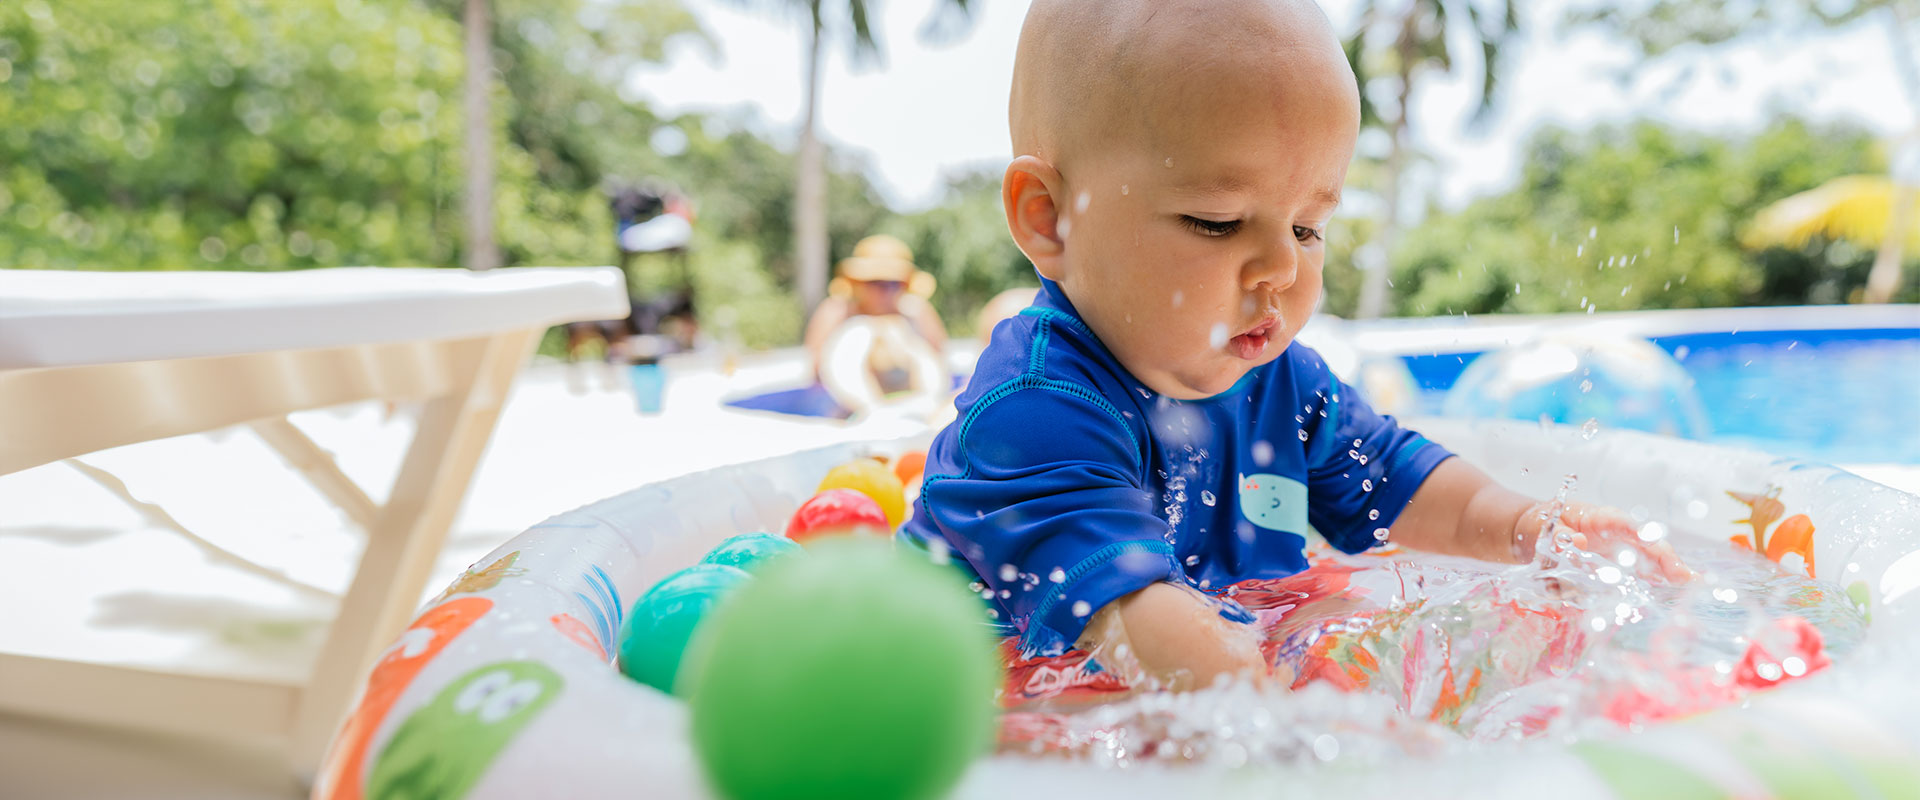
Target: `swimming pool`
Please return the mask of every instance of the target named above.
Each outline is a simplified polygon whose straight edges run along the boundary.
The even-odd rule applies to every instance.
[[[1920,306],[1731,309],[1598,315],[1596,319],[1537,318],[1520,321],[1432,320],[1383,323],[1362,328],[1357,337],[1365,348],[1397,354],[1407,365],[1420,392],[1415,408],[1423,414],[1439,414],[1446,393],[1471,363],[1500,346],[1520,342],[1542,330],[1583,326],[1615,335],[1644,337],[1674,357],[1689,376],[1707,412],[1711,441],[1835,464],[1920,463]],[[1422,342],[1419,321],[1427,324]]]

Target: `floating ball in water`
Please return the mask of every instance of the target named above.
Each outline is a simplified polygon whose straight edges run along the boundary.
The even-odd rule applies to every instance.
[[[619,647],[619,667],[630,678],[665,692],[672,693],[688,643],[711,608],[750,577],[737,567],[714,564],[700,564],[676,572],[659,582],[635,602],[621,629]]]
[[[804,544],[821,537],[846,535],[886,537],[892,529],[888,517],[874,500],[863,493],[849,489],[828,489],[811,498],[796,511],[785,532],[790,539]]]
[[[755,571],[769,561],[803,551],[798,543],[786,537],[763,532],[755,532],[731,537],[710,551],[702,560],[702,564],[715,564],[734,567],[751,572]]]
[[[734,800],[785,798],[928,798],[943,795],[992,740],[999,667],[977,603],[952,571],[897,554],[883,541],[841,540],[820,543],[806,558],[774,562],[720,609],[690,655],[688,679],[694,746],[718,790]]]
[[[1637,338],[1587,333],[1558,333],[1536,341],[1483,355],[1471,363],[1448,393],[1443,404],[1444,415],[1471,418],[1545,419],[1578,425],[1592,419],[1607,427],[1625,428],[1696,439],[1705,438],[1711,431],[1693,380],[1671,356],[1648,341]]]
[[[904,523],[906,511],[903,481],[878,460],[863,458],[834,467],[816,488],[817,492],[833,489],[850,489],[866,495],[874,500],[886,515],[889,531]]]

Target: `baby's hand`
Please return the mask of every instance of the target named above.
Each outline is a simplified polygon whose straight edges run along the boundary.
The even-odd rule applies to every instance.
[[[1570,533],[1571,545],[1578,549],[1599,553],[1609,558],[1616,558],[1622,549],[1631,549],[1652,562],[1662,575],[1672,582],[1684,582],[1692,579],[1696,574],[1680,560],[1669,543],[1662,538],[1651,541],[1642,538],[1638,530],[1624,515],[1612,508],[1575,502],[1565,504],[1561,510],[1559,525]],[[1551,518],[1554,503],[1542,501],[1529,506],[1516,523],[1516,541],[1531,543],[1539,536],[1554,534],[1545,527]]]

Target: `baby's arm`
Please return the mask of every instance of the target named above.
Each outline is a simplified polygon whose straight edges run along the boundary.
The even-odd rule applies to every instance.
[[[1532,559],[1536,541],[1549,517],[1550,504],[1510,491],[1461,458],[1448,458],[1432,470],[1391,528],[1391,540],[1415,549],[1505,563],[1524,563]],[[1640,539],[1630,521],[1611,509],[1575,503],[1563,508],[1560,523],[1573,530],[1577,547],[1606,543],[1612,550],[1631,546],[1653,560],[1667,579],[1684,581],[1693,575],[1664,541],[1647,542]]]
[[[1190,587],[1166,582],[1154,584],[1112,602],[1095,613],[1076,644],[1104,667],[1125,677],[1135,688],[1154,687],[1182,691],[1210,687],[1223,676],[1248,678],[1258,683],[1277,679],[1283,687],[1291,682],[1291,675],[1271,675],[1261,655],[1259,631],[1245,610],[1219,602]]]

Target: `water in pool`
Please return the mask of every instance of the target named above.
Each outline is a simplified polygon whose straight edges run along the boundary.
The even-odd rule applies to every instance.
[[[1614,560],[1543,539],[1537,564],[1515,568],[1401,552],[1347,557],[1327,551],[1317,554],[1311,570],[1285,579],[1248,581],[1226,591],[1258,616],[1269,661],[1297,674],[1291,693],[1231,685],[1189,694],[1125,693],[1126,682],[1085,662],[1083,654],[1015,662],[1010,672],[1001,739],[1002,752],[1084,758],[1114,766],[1166,761],[1224,764],[1378,758],[1432,753],[1489,742],[1600,734],[1730,704],[1746,694],[1813,673],[1850,653],[1865,638],[1865,620],[1843,592],[1732,546],[1707,543],[1682,546],[1679,552],[1703,577],[1683,587],[1654,580],[1630,554]]]

